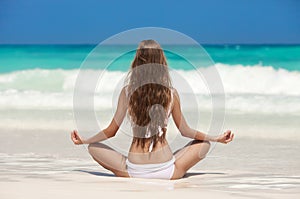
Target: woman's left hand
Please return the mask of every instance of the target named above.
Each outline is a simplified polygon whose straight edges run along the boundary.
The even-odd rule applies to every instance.
[[[227,130],[225,133],[217,137],[217,142],[223,143],[226,144],[232,141],[234,137],[234,134],[230,131],[232,130]]]
[[[74,144],[77,145],[84,144],[83,141],[83,140],[79,135],[77,130],[73,130],[71,133],[71,138]]]

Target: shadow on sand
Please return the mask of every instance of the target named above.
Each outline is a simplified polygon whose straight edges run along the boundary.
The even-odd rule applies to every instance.
[[[114,174],[99,172],[91,171],[76,169],[78,170],[72,170],[75,171],[87,173],[93,175],[99,176],[110,177],[115,177],[115,175]]]
[[[217,172],[188,172],[182,177],[184,178],[188,178],[192,176],[208,175],[224,175],[227,173]]]
[[[183,177],[184,178],[188,178],[192,176],[209,175],[224,175],[227,173],[215,172],[190,172],[186,173]],[[78,169],[76,170],[72,170],[75,171],[87,173],[92,175],[108,177],[115,177],[115,175],[114,174],[99,172],[83,170]]]

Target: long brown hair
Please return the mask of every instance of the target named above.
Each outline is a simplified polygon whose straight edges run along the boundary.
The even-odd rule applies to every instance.
[[[128,99],[128,111],[132,124],[133,136],[134,134],[133,142],[137,142],[137,145],[141,145],[143,149],[147,140],[151,140],[153,143],[153,149],[156,145],[158,141],[162,142],[165,141],[167,113],[170,107],[171,97],[171,81],[167,62],[163,50],[157,42],[153,40],[143,40],[139,45],[136,51],[136,54],[127,77],[128,81],[127,93],[129,94]]]

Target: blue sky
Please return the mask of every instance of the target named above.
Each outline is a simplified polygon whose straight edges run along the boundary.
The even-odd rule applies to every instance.
[[[0,0],[0,43],[11,44],[26,44],[30,43],[37,44],[67,44],[98,43],[110,36],[129,29],[149,26],[170,28],[186,34],[203,44],[244,43],[300,43],[300,1],[296,0],[238,0],[176,1],[151,0],[127,1],[114,1],[86,0],[82,1],[68,0]]]

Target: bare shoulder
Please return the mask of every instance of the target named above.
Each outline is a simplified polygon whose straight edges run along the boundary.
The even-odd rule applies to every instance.
[[[123,87],[120,93],[120,98],[122,98],[127,99],[128,95],[128,86],[127,85]]]
[[[126,87],[123,87],[120,92],[119,97],[119,103],[123,105],[126,105],[128,101],[128,97],[126,96],[128,96],[127,92],[128,92]]]
[[[171,89],[173,97],[173,99],[179,101],[180,97],[179,99],[179,95],[178,92],[176,88],[172,87]]]
[[[174,109],[176,113],[176,110],[180,109],[180,100],[178,92],[176,88],[172,87],[171,89],[172,93],[172,98],[171,111],[173,113]]]

